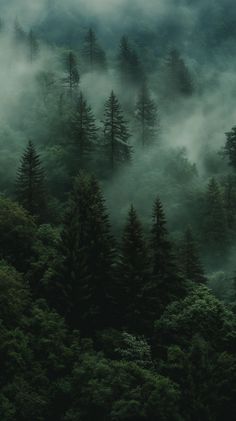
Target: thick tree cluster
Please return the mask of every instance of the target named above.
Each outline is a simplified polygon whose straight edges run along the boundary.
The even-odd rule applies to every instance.
[[[219,154],[211,153],[209,163],[206,150],[204,173],[199,176],[195,165],[188,160],[186,151],[175,148],[175,138],[167,139],[169,133],[173,133],[172,122],[193,102],[196,88],[190,70],[178,50],[172,50],[161,67],[168,46],[152,48],[154,38],[141,33],[139,37],[122,37],[117,53],[112,51],[111,39],[105,52],[92,28],[87,31],[81,45],[63,41],[53,46],[37,39],[35,27],[26,32],[16,19],[9,45],[15,46],[13,61],[29,79],[29,87],[20,89],[20,108],[11,103],[15,118],[10,128],[1,127],[0,184],[0,421],[234,421],[236,410],[236,364],[235,349],[236,327],[236,288],[234,255],[236,235],[236,187],[234,170],[236,166],[236,128],[227,134],[224,153],[230,161],[230,171]],[[20,139],[31,139],[24,150]],[[17,141],[12,141],[12,133],[17,133]],[[164,116],[160,131],[160,113]],[[222,267],[227,268],[227,274],[222,274]],[[80,29],[83,40],[84,25]],[[0,36],[6,32],[3,25]]]
[[[96,178],[81,172],[76,178],[67,205],[62,225],[58,227],[43,225],[18,204],[4,198],[0,200],[0,292],[0,324],[2,367],[0,378],[0,412],[2,421],[52,420],[63,421],[75,419],[88,420],[102,419],[137,420],[177,420],[209,419],[220,421],[224,418],[233,421],[235,408],[235,369],[234,340],[236,329],[235,315],[204,286],[203,272],[191,233],[187,231],[181,251],[181,259],[174,255],[174,245],[169,238],[164,210],[160,198],[155,201],[150,235],[146,235],[134,206],[130,208],[120,244],[115,243],[101,190]]]

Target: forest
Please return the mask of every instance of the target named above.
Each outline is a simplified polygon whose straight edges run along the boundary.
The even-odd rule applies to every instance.
[[[0,329],[0,421],[235,421],[236,413],[236,124],[235,108],[236,88],[236,17],[234,0],[200,0],[197,4],[192,0],[74,0],[10,1],[0,0]]]

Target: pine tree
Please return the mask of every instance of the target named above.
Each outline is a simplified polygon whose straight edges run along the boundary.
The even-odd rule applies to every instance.
[[[27,39],[27,35],[26,33],[19,22],[18,19],[16,19],[14,25],[14,35],[15,41],[19,44],[25,44],[25,43]]]
[[[28,56],[28,39],[27,34],[19,22],[18,19],[16,19],[14,24],[13,39],[15,46],[15,53],[18,58],[27,60]]]
[[[223,202],[222,193],[220,188],[218,184],[214,178],[212,178],[209,183],[206,195],[206,207],[203,224],[203,236],[204,244],[207,244],[207,249],[212,251],[213,255],[218,256],[222,255],[225,252],[228,240],[228,236],[226,215]]]
[[[74,110],[72,114],[70,132],[71,130],[71,141],[74,148],[73,151],[75,157],[71,160],[75,162],[76,170],[80,169],[85,168],[88,163],[89,158],[91,158],[91,154],[94,150],[96,146],[97,134],[97,129],[94,115],[91,108],[88,104],[82,93],[80,93],[79,97],[76,101]]]
[[[39,44],[37,39],[32,29],[31,29],[28,35],[29,54],[30,62],[32,63],[37,57],[39,53]]]
[[[151,232],[151,239],[150,243],[151,249],[151,262],[152,276],[149,294],[150,300],[150,311],[152,311],[154,317],[161,313],[167,304],[174,300],[178,299],[184,292],[184,281],[180,275],[179,270],[176,264],[176,259],[173,252],[173,247],[168,237],[167,223],[162,203],[158,197],[154,205],[153,216],[153,224]]]
[[[193,282],[198,283],[205,283],[206,280],[197,249],[193,236],[192,231],[189,226],[186,231],[183,239],[180,253],[181,267],[184,278]]]
[[[120,314],[119,319],[123,319],[124,327],[127,329],[135,332],[144,333],[143,328],[144,327],[145,315],[144,289],[148,282],[149,262],[146,244],[143,233],[143,229],[136,212],[132,205],[128,215],[128,219],[123,234],[120,261],[118,267],[118,284],[117,293],[119,304],[119,310]]]
[[[65,60],[65,69],[66,75],[64,79],[64,83],[71,97],[72,97],[75,91],[76,94],[78,89],[80,78],[78,68],[77,60],[76,55],[72,52],[70,52],[66,55]]]
[[[40,157],[37,153],[33,143],[29,141],[28,145],[22,157],[20,166],[17,174],[16,187],[16,192],[17,198],[20,204],[33,215],[40,218],[44,218],[46,211],[46,199],[45,180],[44,171],[41,164]]]
[[[172,246],[168,238],[167,223],[164,211],[163,206],[159,198],[158,197],[154,205],[153,216],[153,224],[151,232],[152,261],[153,263],[153,275],[154,275],[163,280],[175,266],[173,262]]]
[[[90,28],[88,32],[85,37],[84,44],[82,51],[82,56],[85,66],[86,69],[91,72],[95,70],[99,70],[103,71],[106,70],[107,65],[106,60],[106,55],[104,51],[100,46],[97,41],[96,35],[94,31]]]
[[[226,137],[225,152],[227,156],[228,154],[229,163],[233,168],[235,171],[236,167],[236,126],[234,126],[231,131],[226,133]]]
[[[113,171],[122,163],[126,163],[130,162],[131,158],[131,148],[128,142],[130,136],[127,125],[126,121],[124,119],[120,104],[118,100],[113,91],[105,105],[104,122],[104,135],[105,147],[108,157],[110,164],[111,170]]]
[[[175,49],[171,50],[166,60],[165,73],[166,73],[165,77],[167,78],[166,83],[168,83],[168,88],[170,91],[170,95],[177,94],[185,96],[191,96],[194,91],[193,81],[189,70],[184,61],[181,57],[179,52]]]
[[[135,85],[140,85],[144,79],[144,75],[142,67],[136,52],[132,49],[126,36],[123,36],[120,42],[118,58],[118,69],[120,73],[122,83],[126,83]]]
[[[235,307],[236,299],[236,271],[234,271],[232,278],[232,296],[234,304]]]
[[[99,186],[97,182],[94,178],[81,173],[75,180],[74,188],[70,198],[68,209],[66,214],[62,236],[63,266],[61,271],[63,278],[63,288],[66,288],[65,296],[68,297],[68,305],[69,311],[67,315],[68,321],[75,327],[79,328],[84,334],[94,332],[94,330],[107,326],[111,321],[110,306],[110,294],[112,282],[112,272],[114,243],[110,231],[110,227],[107,214],[105,209],[104,200]]]
[[[4,30],[4,25],[5,27],[3,19],[0,17],[0,35]]]
[[[224,190],[223,194],[224,206],[226,214],[227,224],[228,227],[232,234],[235,230],[236,226],[236,191],[235,176],[231,175],[228,175],[224,183]]]
[[[159,122],[157,107],[155,103],[152,99],[148,88],[145,82],[144,83],[138,97],[138,100],[136,106],[135,113],[139,131],[141,143],[143,147],[152,144],[157,136],[158,136]]]

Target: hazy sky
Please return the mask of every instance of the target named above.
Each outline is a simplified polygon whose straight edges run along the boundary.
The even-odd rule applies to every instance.
[[[44,18],[46,10],[50,8],[56,10],[66,11],[70,13],[73,11],[83,14],[87,14],[104,19],[107,15],[112,16],[114,20],[118,20],[121,15],[125,18],[131,18],[141,11],[142,15],[147,15],[151,18],[159,18],[168,15],[176,16],[176,18],[184,18],[186,23],[195,19],[201,9],[207,5],[208,9],[212,4],[214,11],[219,6],[233,1],[231,0],[221,0],[217,1],[209,0],[206,2],[202,0],[197,1],[185,0],[100,0],[0,0],[1,14],[12,20],[17,16],[26,23],[34,23]]]

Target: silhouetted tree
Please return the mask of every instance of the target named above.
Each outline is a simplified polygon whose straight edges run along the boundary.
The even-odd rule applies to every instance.
[[[31,63],[37,58],[39,51],[39,43],[32,29],[31,29],[28,35],[29,52],[29,56]]]
[[[91,156],[91,154],[94,150],[96,145],[97,135],[97,129],[94,115],[91,108],[88,104],[82,93],[80,93],[79,98],[76,100],[74,109],[72,113],[70,130],[71,132],[71,140],[74,147],[73,151],[74,155],[71,160],[75,162],[76,170],[86,167]]]
[[[44,217],[46,212],[46,199],[45,176],[44,171],[41,164],[40,157],[37,153],[33,143],[29,141],[28,145],[21,159],[21,163],[17,173],[16,188],[16,192],[17,198],[20,204],[34,216],[39,217],[40,219]]]
[[[226,138],[225,151],[228,156],[230,165],[232,166],[235,171],[236,167],[236,126],[234,127],[233,127],[231,131],[226,133]]]
[[[64,83],[69,92],[69,93],[72,98],[74,91],[76,94],[79,84],[80,78],[78,68],[77,60],[76,55],[72,52],[68,52],[70,53],[66,54],[65,61],[65,69],[66,75],[64,79]]]
[[[213,253],[213,255],[222,255],[226,248],[228,240],[227,224],[226,215],[224,207],[222,193],[220,187],[213,177],[208,184],[208,188],[206,194],[206,207],[203,224],[203,237],[209,251]]]
[[[118,58],[118,70],[119,70],[122,82],[135,85],[139,85],[143,81],[144,77],[143,70],[140,61],[136,52],[132,49],[126,36],[123,36],[120,42]]]
[[[93,332],[95,329],[103,327],[107,325],[111,322],[111,316],[109,312],[110,304],[110,292],[112,284],[112,276],[113,254],[114,245],[110,232],[110,227],[101,191],[97,182],[94,178],[81,173],[76,179],[72,193],[70,197],[68,209],[65,216],[64,227],[62,235],[62,245],[63,263],[61,272],[64,280],[61,286],[67,290],[65,295],[69,298],[67,304],[70,310],[68,315],[68,319],[71,324],[82,330],[83,333]]]
[[[183,275],[185,279],[190,280],[196,283],[205,283],[206,281],[203,268],[201,264],[200,259],[190,226],[188,227],[185,233],[182,243],[180,254],[180,258],[181,268]]]
[[[129,213],[127,222],[123,234],[120,261],[118,267],[118,286],[117,293],[119,300],[120,322],[123,318],[124,327],[131,331],[144,333],[145,311],[145,306],[144,293],[145,287],[148,283],[149,266],[149,262],[146,244],[141,223],[133,206],[132,205]]]
[[[139,94],[137,104],[136,102],[135,114],[138,125],[140,141],[143,147],[151,144],[155,141],[155,139],[158,135],[159,123],[158,112],[157,107],[155,103],[152,99],[148,88],[145,82],[144,83]]]
[[[18,19],[16,19],[14,25],[14,37],[16,42],[20,44],[25,44],[25,43],[27,39],[27,35],[26,33],[19,22]]]
[[[110,164],[111,170],[114,171],[114,169],[122,163],[130,162],[131,158],[131,148],[128,142],[130,136],[127,125],[126,121],[124,119],[120,104],[118,100],[113,91],[110,96],[105,105],[104,122],[104,134],[105,148]]]
[[[29,268],[29,263],[32,258],[33,253],[33,249],[37,227],[34,218],[21,206],[19,204],[12,201],[1,196],[0,199],[0,260],[3,259],[15,267],[21,274]]]
[[[232,235],[235,231],[236,225],[236,189],[235,178],[233,175],[229,175],[225,180],[223,186],[224,189],[223,194],[224,207],[225,209],[227,221],[227,225]]]
[[[191,96],[194,91],[193,81],[189,70],[184,61],[181,57],[179,52],[175,49],[171,50],[166,60],[165,72],[166,82],[168,85],[167,89],[170,91],[170,95],[179,94],[185,96]]]
[[[107,65],[106,60],[106,55],[104,51],[98,43],[97,40],[95,32],[90,28],[88,32],[85,37],[84,43],[82,51],[82,57],[84,62],[85,68],[91,72],[94,70],[106,70]]]
[[[0,16],[0,34],[3,32],[4,28],[4,22],[2,18]]]
[[[167,223],[162,203],[158,197],[154,204],[153,215],[153,223],[151,231],[151,239],[150,243],[151,249],[151,272],[152,270],[150,288],[148,292],[150,302],[149,309],[153,312],[152,317],[156,318],[165,307],[168,304],[172,301],[177,299],[184,293],[185,289],[184,281],[180,275],[179,270],[176,264],[176,259],[173,252],[173,247],[168,237]]]

